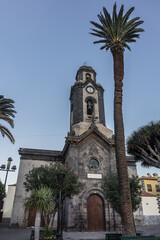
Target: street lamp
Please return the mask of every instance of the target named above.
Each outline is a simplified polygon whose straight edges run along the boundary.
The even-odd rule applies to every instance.
[[[11,167],[11,162],[13,161],[11,157],[9,157],[7,161],[7,164],[6,165],[4,164],[3,163],[0,167],[0,171],[6,171],[6,173],[4,185],[2,193],[0,195],[0,210],[2,209],[3,205],[3,201],[5,194],[6,183],[7,183],[8,172],[15,172],[16,168],[16,165],[15,165]]]
[[[57,176],[59,187],[59,194],[58,209],[58,218],[57,231],[59,236],[59,240],[62,240],[62,223],[63,225],[62,216],[62,207],[63,209],[62,202],[62,191],[65,175],[66,174],[57,174]]]

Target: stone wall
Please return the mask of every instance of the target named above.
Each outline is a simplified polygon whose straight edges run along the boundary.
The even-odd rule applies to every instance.
[[[115,154],[115,150],[113,145],[106,142],[99,138],[96,134],[92,133],[87,137],[79,143],[73,142],[70,143],[67,153],[65,157],[65,162],[66,160],[68,166],[72,168],[79,177],[80,180],[83,185],[83,191],[77,196],[75,196],[71,199],[67,199],[65,203],[65,228],[70,231],[87,230],[87,199],[93,194],[97,194],[103,199],[104,203],[105,218],[106,230],[111,231],[120,230],[121,224],[121,220],[119,216],[110,207],[105,196],[101,186],[103,177],[108,175],[117,171],[116,165]],[[129,166],[129,170],[130,176],[137,174],[135,163],[132,158],[128,158]],[[96,159],[99,163],[99,167],[96,169],[90,169],[89,162],[92,158]]]

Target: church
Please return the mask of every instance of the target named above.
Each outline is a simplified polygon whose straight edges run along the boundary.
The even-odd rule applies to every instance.
[[[68,166],[73,168],[83,186],[83,189],[80,194],[65,200],[64,209],[64,229],[68,231],[112,231],[119,229],[121,222],[120,217],[113,210],[110,206],[101,187],[103,177],[117,171],[116,164],[114,137],[112,130],[108,129],[105,122],[104,103],[104,97],[103,99],[104,90],[100,83],[97,83],[96,78],[96,73],[92,67],[88,66],[83,66],[78,69],[76,76],[74,85],[71,87],[70,98],[70,129],[66,138],[65,144],[62,151],[52,150],[45,150],[22,148],[19,149],[20,159],[20,164],[11,220],[11,226],[15,225],[22,227],[31,226],[33,217],[24,213],[24,207],[23,207],[25,199],[28,195],[23,186],[25,179],[25,174],[27,173],[35,167],[39,167],[43,165],[48,165],[53,164],[58,161],[68,165]],[[129,176],[137,175],[136,167],[134,159],[130,157],[127,157],[128,170]]]

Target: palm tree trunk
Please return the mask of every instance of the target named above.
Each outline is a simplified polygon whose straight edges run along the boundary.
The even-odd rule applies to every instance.
[[[122,103],[122,90],[123,84],[122,82],[124,73],[124,69],[123,50],[119,50],[115,49],[117,50],[112,50],[113,59],[114,63],[114,78],[115,82],[114,103],[114,117],[115,139],[115,146],[116,158],[118,175],[121,192],[122,222],[122,231],[123,235],[134,236],[136,235],[132,207],[130,192],[130,188],[129,184],[128,173],[126,157],[125,152],[125,145],[124,128],[123,124]]]
[[[39,232],[40,228],[41,214],[38,210],[36,213],[35,224],[35,239],[33,240],[39,240]]]
[[[51,215],[49,223],[49,227],[52,228],[53,228],[54,221],[55,217],[55,213],[54,211]]]

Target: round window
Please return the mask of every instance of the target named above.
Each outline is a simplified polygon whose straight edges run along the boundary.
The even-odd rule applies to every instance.
[[[89,168],[92,169],[97,169],[99,166],[99,162],[95,159],[91,159],[89,162]]]

